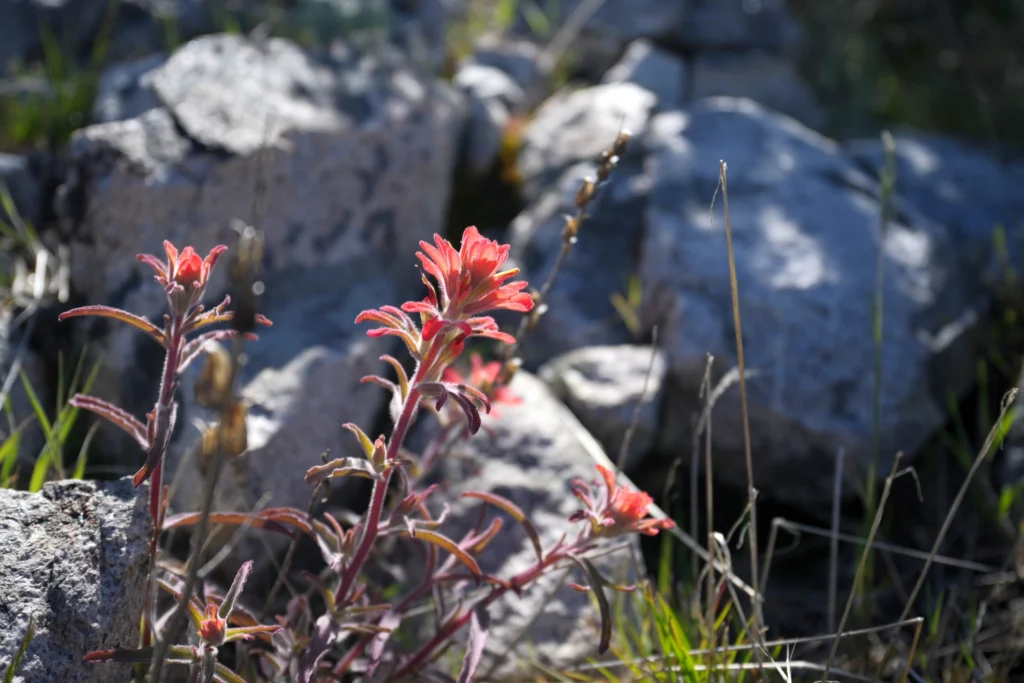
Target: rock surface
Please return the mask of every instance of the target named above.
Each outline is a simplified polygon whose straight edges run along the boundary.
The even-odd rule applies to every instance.
[[[688,91],[687,66],[683,59],[656,46],[647,39],[640,39],[629,44],[620,60],[604,74],[601,83],[618,83],[629,82],[648,90],[657,97],[657,104],[659,111],[680,108],[686,100]]]
[[[872,301],[878,250],[883,249],[885,270],[881,456],[883,474],[897,449],[911,455],[944,420],[943,395],[962,395],[965,377],[943,370],[965,362],[956,355],[974,351],[970,325],[961,325],[973,302],[963,282],[955,243],[939,225],[897,214],[884,241],[880,238],[878,189],[834,143],[749,101],[724,98],[701,101],[685,113],[667,113],[653,118],[647,141],[653,178],[641,269],[645,278],[660,282],[676,293],[676,323],[662,336],[677,386],[666,411],[681,418],[667,424],[660,448],[667,453],[686,453],[689,444],[687,416],[695,409],[707,351],[724,367],[736,364],[728,258],[721,210],[711,225],[708,207],[719,179],[719,159],[729,163],[729,199],[747,367],[762,373],[748,383],[757,487],[766,495],[807,506],[830,500],[834,455],[841,446],[862,469],[870,459],[873,403]],[[715,474],[742,487],[745,476],[737,390],[722,398],[715,417]]]
[[[360,311],[394,301],[394,286],[377,265],[369,261],[348,271],[353,281],[342,290],[336,292],[337,270],[328,267],[279,273],[267,282],[262,307],[275,326],[260,331],[260,339],[247,345],[241,392],[249,405],[248,428],[248,452],[234,459],[224,470],[217,491],[216,510],[251,510],[265,493],[271,496],[265,505],[307,508],[312,489],[303,479],[306,469],[320,463],[320,453],[329,448],[332,457],[363,457],[357,443],[341,425],[351,421],[369,431],[387,398],[378,386],[359,383],[364,375],[385,373],[378,357],[391,349],[389,344],[365,337],[367,325],[356,326],[353,321]],[[194,401],[195,371],[184,377],[179,427],[169,472],[184,464],[173,500],[178,512],[199,509],[206,477],[194,458],[184,456],[195,444],[201,433],[192,426],[197,420],[208,424],[219,419]]]
[[[129,478],[107,483],[65,481],[46,484],[40,494],[0,489],[0,632],[0,670],[12,660],[32,618],[36,631],[14,682],[57,681],[64,683],[97,683],[128,678],[128,664],[84,664],[80,659],[91,650],[136,646],[149,564],[151,525],[147,507],[148,489],[134,490]]]
[[[984,150],[949,138],[913,132],[895,134],[896,193],[923,214],[948,229],[971,270],[984,273],[989,285],[1000,287],[1002,255],[997,247],[996,228],[1001,225],[1006,233],[1006,262],[1021,274],[1024,269],[1024,197],[1019,190],[1024,184],[1024,159],[1006,160]],[[884,165],[884,152],[880,139],[863,139],[850,142],[847,146],[850,154],[874,174],[879,174]]]
[[[622,129],[638,135],[644,130],[657,103],[657,96],[632,82],[604,84],[572,91],[565,90],[548,99],[537,111],[525,130],[517,163],[518,172],[522,180],[522,194],[529,201],[535,200],[550,186],[555,183],[565,170],[576,163],[595,161],[602,152],[611,147]]]
[[[689,95],[694,100],[717,96],[747,97],[768,108],[795,118],[816,131],[826,123],[824,111],[811,90],[803,81],[794,62],[786,57],[762,50],[752,50],[741,52],[700,52],[691,61],[691,88]]]
[[[526,339],[520,351],[527,368],[534,369],[556,356],[580,347],[603,344],[621,344],[631,341],[631,335],[612,302],[612,296],[626,292],[631,278],[637,273],[644,227],[643,218],[648,198],[648,176],[640,161],[630,158],[614,171],[608,184],[600,190],[575,244],[547,298],[550,310]],[[567,168],[557,183],[513,221],[509,235],[512,257],[532,286],[540,288],[553,270],[563,242],[564,215],[575,211],[574,198],[583,178],[594,174],[594,164],[584,163]]]
[[[639,466],[655,444],[660,426],[660,407],[667,366],[664,356],[660,351],[647,347],[631,345],[585,347],[556,358],[541,368],[540,374],[556,397],[563,401],[581,423],[602,445],[606,453],[617,463],[621,447],[639,404],[638,420],[630,441],[624,468],[628,472]]]
[[[502,405],[499,419],[485,418],[484,427],[468,441],[458,442],[438,466],[438,478],[442,485],[436,496],[449,504],[452,512],[441,529],[452,538],[459,538],[477,522],[480,501],[458,497],[463,491],[484,491],[502,495],[521,507],[540,533],[542,546],[549,547],[565,534],[574,534],[574,526],[566,520],[579,506],[567,483],[577,476],[589,482],[597,477],[593,452],[600,447],[538,378],[522,371],[516,375],[509,388],[524,401],[519,405]],[[511,674],[521,665],[536,658],[555,667],[581,663],[596,655],[598,616],[589,596],[561,584],[563,571],[555,571],[534,584],[520,597],[509,595],[490,608],[491,626],[485,658],[480,670]],[[506,578],[530,566],[537,557],[522,528],[507,518],[502,529],[478,559],[483,570]],[[629,552],[621,551],[594,560],[607,577],[628,582],[635,579]],[[586,582],[575,573],[567,581]]]
[[[346,273],[358,263],[373,262],[400,284],[416,281],[412,257],[419,240],[443,229],[456,140],[463,121],[460,99],[446,86],[421,78],[404,66],[401,57],[382,49],[372,57],[347,52],[320,59],[279,38],[260,43],[229,35],[213,35],[194,40],[149,70],[139,69],[137,89],[149,89],[160,105],[132,118],[91,126],[77,133],[71,145],[71,175],[61,193],[64,228],[72,241],[72,286],[85,302],[111,304],[158,320],[164,309],[163,295],[135,254],[160,252],[164,238],[180,246],[190,244],[203,252],[218,243],[235,245],[232,220],[251,220],[255,205],[263,208],[258,222],[264,234],[267,277],[290,268],[333,267],[336,277],[330,290],[339,293],[354,284]],[[153,402],[161,350],[133,330],[90,322],[82,326],[103,348],[105,365],[97,393],[140,414]],[[212,304],[224,290],[226,268],[216,269],[207,294]]]

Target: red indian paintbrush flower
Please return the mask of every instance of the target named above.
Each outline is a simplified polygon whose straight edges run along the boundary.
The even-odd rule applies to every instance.
[[[592,526],[591,531],[593,535],[607,537],[634,532],[652,536],[658,534],[659,530],[673,528],[674,522],[668,519],[659,520],[646,518],[653,500],[647,493],[616,484],[615,473],[601,465],[596,465],[603,479],[603,486],[597,487],[596,496],[589,485],[578,479],[571,483],[574,494],[584,502],[586,509],[578,511],[569,517],[572,522],[589,520]]]
[[[520,271],[516,268],[500,270],[507,260],[510,247],[482,237],[474,225],[464,231],[461,249],[457,251],[447,240],[435,233],[433,245],[423,241],[419,242],[423,251],[416,253],[424,268],[423,281],[429,291],[422,301],[407,302],[400,308],[389,306],[362,312],[355,322],[373,321],[385,326],[367,332],[372,337],[391,335],[400,337],[424,369],[423,376],[435,377],[461,354],[466,339],[473,336],[490,338],[507,343],[514,343],[513,336],[500,331],[493,317],[478,315],[492,310],[531,311],[534,304],[532,297],[523,291],[528,285],[525,281],[505,282]],[[421,331],[407,313],[420,313],[422,326]],[[435,279],[436,285],[427,278],[427,273]]]

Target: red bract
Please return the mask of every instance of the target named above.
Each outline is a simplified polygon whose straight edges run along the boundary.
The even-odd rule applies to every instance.
[[[139,254],[137,260],[151,266],[156,272],[155,280],[164,286],[170,302],[172,312],[182,316],[200,300],[208,283],[209,276],[220,255],[228,248],[220,244],[210,251],[205,259],[201,259],[191,246],[187,246],[180,252],[166,239],[163,244],[167,257],[166,263],[149,254]]]
[[[498,272],[507,260],[510,247],[482,237],[474,225],[464,231],[461,250],[457,252],[449,242],[438,235],[434,235],[434,245],[421,241],[422,252],[417,253],[425,271],[436,279],[437,290],[424,278],[429,290],[428,296],[421,302],[408,302],[401,308],[408,312],[419,312],[427,315],[461,319],[491,310],[503,309],[520,312],[529,312],[533,307],[532,297],[522,291],[528,284],[524,281],[503,284],[519,272],[518,267]]]
[[[534,305],[532,297],[523,291],[527,286],[526,281],[505,282],[520,271],[516,268],[498,271],[508,258],[509,246],[482,237],[473,225],[465,230],[461,250],[457,251],[447,240],[435,234],[434,245],[421,241],[422,252],[417,254],[426,272],[422,278],[429,292],[422,301],[407,302],[400,308],[389,306],[362,312],[356,319],[356,323],[372,321],[384,326],[367,332],[369,336],[395,335],[401,338],[420,365],[420,379],[436,380],[444,369],[460,355],[468,337],[484,337],[514,344],[513,336],[500,331],[493,317],[478,315],[491,310],[530,311]],[[420,313],[421,330],[408,313]],[[434,277],[436,287],[425,275]]]
[[[591,522],[592,535],[608,537],[633,532],[654,536],[659,530],[672,528],[675,523],[668,519],[650,519],[646,518],[653,500],[647,493],[616,484],[614,472],[601,465],[596,465],[602,477],[602,486],[598,486],[595,494],[587,484],[577,479],[571,483],[574,494],[584,502],[586,508],[575,513],[569,518],[572,522],[587,520]]]

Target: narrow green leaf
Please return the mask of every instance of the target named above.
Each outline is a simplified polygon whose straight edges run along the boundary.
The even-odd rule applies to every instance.
[[[14,677],[17,673],[23,658],[35,634],[34,618],[30,617],[28,627],[17,652],[4,673],[3,683],[13,683]]]
[[[100,424],[96,421],[90,428],[81,446],[78,458],[77,458],[74,471],[72,475],[73,479],[84,479],[87,462],[88,449],[95,434]]]
[[[221,663],[215,663],[214,680],[220,683],[247,683],[243,678]]]
[[[31,477],[28,492],[35,493],[40,491],[45,481],[50,465],[50,454],[47,448],[43,452],[36,460]]]
[[[360,427],[353,423],[346,423],[342,425],[342,427],[353,433],[357,438],[363,451],[367,458],[371,457],[374,451],[374,446],[373,442]]]
[[[603,654],[609,649],[612,632],[611,608],[604,590],[605,579],[591,562],[585,558],[571,557],[575,562],[582,568],[589,577],[591,584],[591,590],[598,602],[601,621],[601,635],[597,653]]]

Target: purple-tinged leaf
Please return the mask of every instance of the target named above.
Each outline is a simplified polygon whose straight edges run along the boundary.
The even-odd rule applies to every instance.
[[[77,308],[62,313],[57,317],[60,322],[73,317],[96,316],[112,319],[127,323],[149,335],[164,347],[167,343],[165,333],[145,318],[120,309],[101,305],[91,305]]]
[[[534,548],[539,562],[543,560],[543,550],[539,534],[534,526],[526,516],[525,512],[517,505],[508,499],[496,494],[484,492],[470,491],[460,494],[464,498],[473,498],[481,500],[501,509],[505,512],[523,527]]]
[[[457,402],[465,415],[468,423],[467,428],[471,434],[476,434],[480,429],[482,422],[477,405],[468,397],[462,393],[449,392],[450,397]]]
[[[312,636],[299,660],[297,680],[301,683],[309,683],[316,672],[320,662],[330,649],[336,639],[335,626],[331,614],[324,614],[317,619]]]
[[[470,683],[481,661],[489,632],[490,622],[489,614],[484,606],[479,605],[473,609],[466,651],[457,683]]]
[[[367,666],[366,675],[372,677],[380,663],[384,653],[386,644],[393,630],[401,624],[402,618],[401,614],[394,612],[389,612],[382,617],[378,623],[379,628],[383,630],[376,633],[371,641],[369,649],[369,661]]]
[[[465,551],[457,545],[454,541],[443,535],[433,531],[422,529],[417,529],[413,535],[406,531],[402,533],[416,539],[425,541],[439,547],[455,556],[464,566],[471,571],[478,581],[482,578],[482,573],[480,568],[476,561]]]
[[[374,443],[357,424],[351,423],[344,423],[341,428],[346,429],[354,434],[359,442],[362,449],[367,458],[371,457],[374,451]]]
[[[356,458],[339,458],[325,464],[309,468],[305,476],[305,481],[311,485],[328,479],[349,476],[356,476],[371,479],[379,479],[381,475],[377,473],[370,461]]]
[[[83,394],[77,394],[68,401],[74,407],[92,412],[106,419],[113,424],[119,427],[135,439],[138,444],[145,450],[149,449],[146,426],[136,418],[126,411],[101,399]]]
[[[234,604],[240,594],[244,588],[245,583],[252,571],[253,561],[250,560],[243,563],[238,570],[228,591],[218,610],[218,617],[221,619],[227,619],[234,609]]]
[[[184,345],[179,362],[177,371],[179,375],[183,373],[195,359],[199,357],[204,350],[205,344],[209,342],[219,342],[228,340],[237,336],[237,331],[229,329],[225,330],[217,330],[204,333],[195,338]],[[245,335],[246,339],[252,340],[256,340],[257,336],[250,333]]]

